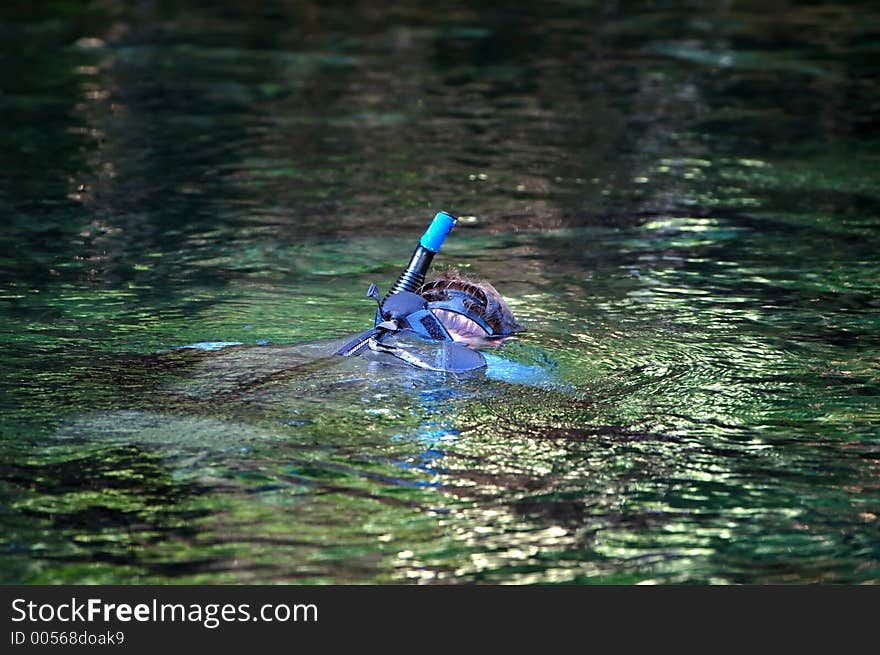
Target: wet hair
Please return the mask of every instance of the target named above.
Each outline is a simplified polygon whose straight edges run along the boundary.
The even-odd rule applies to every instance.
[[[499,293],[489,282],[471,280],[464,277],[455,269],[448,269],[439,277],[422,285],[417,292],[429,302],[449,300],[448,290],[458,290],[470,295],[473,299],[464,300],[466,308],[477,315],[491,327],[494,333],[493,337],[505,337],[524,330],[523,326],[518,323],[509,307]],[[486,333],[477,323],[460,314],[441,309],[434,309],[434,313],[448,329],[464,336],[485,337]]]

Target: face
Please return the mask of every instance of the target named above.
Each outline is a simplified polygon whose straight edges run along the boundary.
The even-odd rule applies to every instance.
[[[454,341],[463,343],[473,348],[498,347],[510,337],[491,337],[486,330],[475,321],[462,314],[442,309],[432,309],[432,312],[443,325],[452,337]]]

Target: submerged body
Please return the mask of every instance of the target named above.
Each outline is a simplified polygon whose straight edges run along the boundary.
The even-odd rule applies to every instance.
[[[434,443],[457,433],[456,415],[475,404],[502,409],[512,389],[530,387],[564,391],[540,355],[517,348],[518,361],[488,354],[485,367],[461,373],[430,371],[410,366],[393,356],[369,351],[358,357],[341,357],[334,353],[349,337],[286,345],[197,344],[162,353],[130,358],[107,369],[106,382],[116,387],[141,389],[126,406],[75,416],[57,431],[56,438],[145,446],[167,453],[232,453],[281,441],[311,441],[317,444],[338,439],[376,438],[390,429],[387,438],[405,437],[420,443]],[[396,336],[420,357],[441,362],[445,346]],[[185,468],[201,468],[202,462],[185,461]]]

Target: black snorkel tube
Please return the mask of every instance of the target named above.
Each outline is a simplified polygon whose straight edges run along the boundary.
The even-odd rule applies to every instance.
[[[385,297],[383,304],[391,296],[401,291],[414,293],[421,287],[434,256],[440,249],[449,233],[456,223],[457,218],[444,211],[439,211],[432,222],[423,234],[406,267]]]

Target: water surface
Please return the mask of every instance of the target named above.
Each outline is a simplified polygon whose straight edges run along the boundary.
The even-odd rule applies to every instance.
[[[13,3],[2,8],[0,227],[0,431],[0,581],[32,583],[860,583],[880,581],[880,299],[880,143],[878,139],[880,12],[871,2],[557,2],[513,10],[500,4],[406,3],[384,11],[347,3],[126,3],[105,0],[87,3]],[[272,376],[272,347],[355,333],[370,324],[369,284],[391,284],[425,224],[441,208],[463,217],[436,261],[493,281],[529,330],[493,358],[489,376],[458,380],[427,374],[314,369]],[[251,346],[205,354],[177,348],[199,342],[238,342]]]

